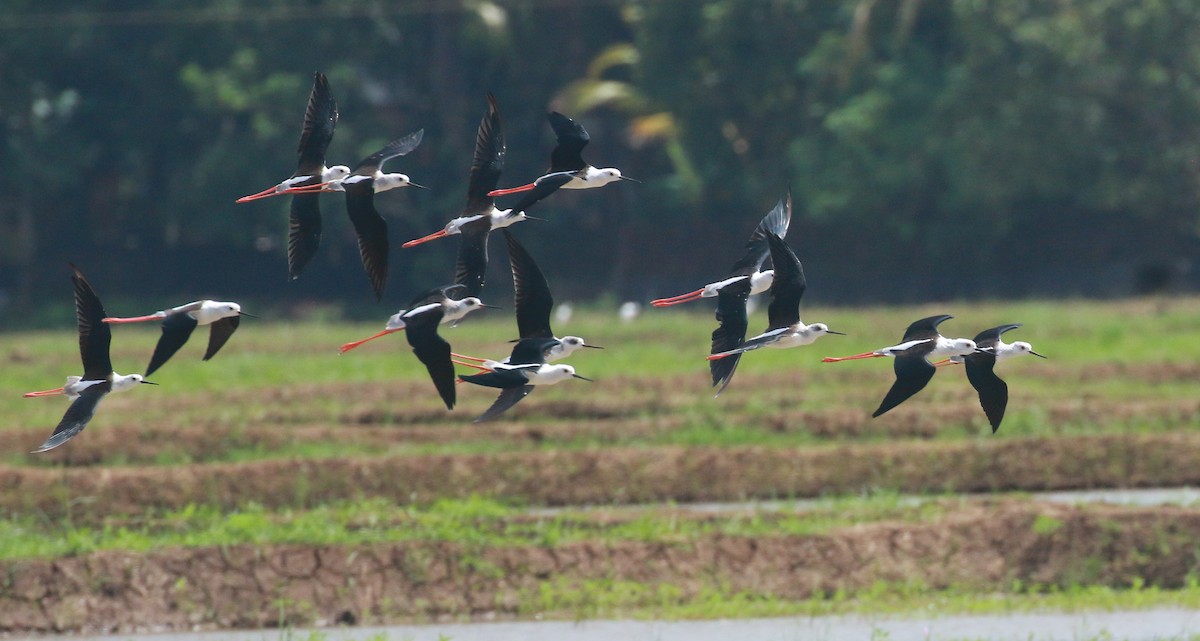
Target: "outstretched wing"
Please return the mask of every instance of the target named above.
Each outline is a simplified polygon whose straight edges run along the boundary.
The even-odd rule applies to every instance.
[[[208,346],[205,354],[202,360],[208,360],[212,358],[230,338],[238,327],[240,323],[240,316],[233,316],[220,319],[214,322],[210,326],[210,333]]]
[[[306,110],[302,134],[298,146],[298,168],[293,176],[310,175],[320,175],[324,166],[326,150],[333,137],[338,119],[338,109],[325,75],[315,71],[313,86]]]
[[[408,154],[419,145],[423,137],[423,129],[420,129],[405,136],[390,142],[382,148],[361,161],[353,170],[353,174],[364,175],[373,175],[377,170],[381,170],[384,163],[389,159]]]
[[[389,248],[387,226],[386,222],[374,207],[374,190],[372,181],[365,180],[345,186],[347,212],[355,230],[362,263],[378,300],[382,299],[382,292],[386,284],[388,273],[388,252]]]
[[[738,348],[744,341],[748,326],[748,316],[746,306],[751,287],[749,279],[743,280],[726,286],[719,291],[716,316],[719,326],[712,333],[711,354],[723,353]],[[713,387],[719,386],[714,396],[719,396],[731,381],[741,357],[739,353],[727,357],[709,361]]]
[[[519,387],[514,387],[502,390],[496,400],[485,412],[474,419],[473,423],[478,423],[490,420],[505,412],[523,399],[533,391],[535,387],[531,385],[523,385]]]
[[[293,280],[297,278],[317,251],[322,230],[322,221],[319,206],[319,194],[294,194],[290,205],[288,248],[288,266],[289,278]]]
[[[771,300],[768,309],[768,330],[788,327],[800,321],[798,308],[806,287],[806,281],[801,264],[794,252],[779,236],[769,232],[767,237],[773,264],[774,274],[770,290]]]
[[[907,342],[917,340],[935,340],[939,337],[938,327],[941,323],[954,317],[947,315],[936,315],[914,321],[906,330],[901,342]]]
[[[1021,327],[1021,324],[1007,324],[987,329],[980,332],[974,339],[978,348],[982,349],[994,347],[1000,341],[1003,334],[1014,329]]]
[[[769,246],[767,240],[767,235],[772,233],[782,238],[786,237],[790,224],[792,213],[792,196],[790,188],[785,198],[779,201],[776,205],[759,223],[745,245],[745,255],[735,263],[729,272],[729,276],[750,275],[759,269],[769,253]]]
[[[145,373],[147,378],[163,365],[185,344],[197,325],[197,320],[188,314],[180,312],[169,314],[161,323],[162,331]]]
[[[110,386],[107,382],[88,387],[73,401],[50,437],[39,447],[30,453],[37,453],[56,448],[69,440],[82,431],[94,415],[96,407],[102,398],[109,393]]]
[[[461,229],[461,238],[456,261],[456,272],[455,283],[464,286],[463,293],[464,297],[479,296],[484,285],[488,260],[487,243],[490,232],[490,222],[486,217],[464,225]]]
[[[991,425],[993,433],[997,431],[1004,416],[1008,399],[1008,388],[1006,383],[995,374],[994,369],[996,358],[994,354],[976,352],[964,356],[964,365],[968,379],[971,384],[977,392],[980,404]]]
[[[937,368],[929,363],[923,355],[909,354],[903,354],[895,358],[894,368],[896,379],[878,408],[871,417],[878,417],[897,406],[923,389],[932,378]]]
[[[488,212],[494,207],[494,198],[487,195],[491,191],[495,190],[503,169],[506,147],[501,125],[501,121],[495,97],[489,92],[487,96],[488,110],[479,125],[468,184],[467,205],[464,211],[464,215]]]
[[[550,172],[576,171],[587,167],[581,156],[583,148],[589,143],[590,137],[584,127],[565,115],[554,111],[547,113],[547,118],[556,135],[557,143],[551,154],[551,161]]]
[[[514,304],[519,336],[521,338],[541,337],[550,338],[554,336],[550,324],[550,317],[553,306],[553,299],[546,278],[531,256],[508,230],[503,230],[507,244],[514,285]]]
[[[405,334],[417,358],[423,363],[447,409],[453,409],[456,402],[456,388],[454,367],[451,358],[451,346],[437,332],[438,325],[442,317],[442,313],[435,312],[420,315],[408,322]]]
[[[84,380],[106,380],[113,371],[110,358],[111,329],[103,320],[107,315],[100,300],[87,280],[77,266],[71,263],[80,351],[84,372]]]

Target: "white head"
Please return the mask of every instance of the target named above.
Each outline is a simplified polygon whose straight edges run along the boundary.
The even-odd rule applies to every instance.
[[[615,168],[600,168],[588,173],[592,174],[588,178],[588,182],[595,182],[599,187],[621,179],[622,175],[620,170]]]
[[[119,392],[131,389],[141,384],[149,384],[154,385],[156,384],[146,380],[142,374],[121,375],[114,372],[111,387],[111,392]]]
[[[582,348],[601,349],[600,347],[592,345],[588,345],[583,338],[576,336],[566,336],[559,339],[559,344],[556,349],[551,350],[551,354],[547,360],[557,360],[568,357],[576,351]]]
[[[974,340],[958,338],[960,339],[949,339],[949,355],[963,355],[973,353],[977,350],[977,346]]]
[[[819,337],[829,334],[840,335],[845,335],[844,333],[831,330],[829,328],[825,323],[815,323],[806,326],[805,330],[812,338],[814,340]]]
[[[768,291],[773,283],[774,270],[770,269],[753,273],[750,278],[751,282],[751,295],[758,294]]]
[[[1011,356],[1027,355],[1033,355],[1042,358],[1047,358],[1033,350],[1030,343],[1022,341],[1017,341],[1007,346],[1008,349],[996,350],[996,358],[999,361]]]
[[[322,172],[321,177],[321,182],[340,181],[344,179],[350,175],[351,171],[349,167],[345,165],[336,165],[334,166],[325,168]]]
[[[379,193],[393,189],[408,186],[412,184],[408,176],[401,173],[389,173],[387,174],[380,174],[375,177],[373,185],[375,193]]]
[[[233,317],[242,315],[241,309],[239,303],[220,301],[205,300],[201,304],[200,308],[192,314],[199,324],[206,325],[215,321],[225,318]]]

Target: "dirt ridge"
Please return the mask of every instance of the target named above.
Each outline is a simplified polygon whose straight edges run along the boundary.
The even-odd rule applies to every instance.
[[[1137,576],[1150,585],[1177,588],[1200,561],[1193,543],[1200,535],[1200,511],[1174,507],[1154,508],[1077,507],[1010,501],[966,506],[935,523],[888,522],[854,526],[819,535],[750,537],[711,534],[690,542],[581,542],[552,547],[522,546],[477,549],[449,543],[417,542],[355,546],[253,545],[170,549],[141,553],[110,550],[71,558],[16,560],[0,564],[0,632],[125,632],[347,623],[377,624],[486,615],[530,615],[530,599],[544,582],[567,586],[590,580],[620,580],[676,586],[681,602],[708,588],[793,600],[870,586],[876,582],[917,582],[934,589],[953,587],[1006,591],[1018,580],[1026,585],[1104,584],[1125,587]]]
[[[1023,491],[1184,485],[1200,483],[1200,434],[1124,434],[950,442],[911,441],[787,449],[762,447],[670,447],[479,454],[281,460],[177,466],[46,469],[0,466],[0,510],[87,519],[141,513],[148,509],[175,509],[194,503],[230,509],[252,501],[270,509],[286,507],[302,508],[343,500],[382,496],[401,504],[480,495],[539,505],[595,505],[668,501],[724,501],[817,496],[858,492],[866,488],[885,488],[907,493]]]

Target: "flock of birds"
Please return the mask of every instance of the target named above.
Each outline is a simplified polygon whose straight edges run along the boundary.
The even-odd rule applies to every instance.
[[[498,398],[475,422],[490,420],[510,409],[540,385],[552,385],[573,378],[589,381],[568,364],[553,364],[583,348],[602,349],[576,336],[556,337],[549,322],[554,303],[546,277],[531,256],[507,227],[528,219],[527,210],[559,189],[591,189],[629,178],[614,168],[597,168],[583,161],[582,152],[590,138],[584,127],[557,111],[546,116],[557,138],[547,173],[529,184],[499,190],[506,149],[496,98],[488,93],[486,112],[478,127],[464,210],[441,230],[402,244],[407,248],[452,235],[460,235],[454,283],[427,290],[390,318],[381,332],[340,346],[341,354],[377,338],[402,330],[448,410],[455,408],[458,382],[500,389]],[[71,265],[83,375],[68,377],[64,387],[24,394],[28,397],[64,395],[73,401],[50,437],[34,453],[61,446],[85,428],[105,395],[139,387],[184,345],[198,325],[211,327],[204,361],[213,357],[231,337],[245,314],[238,303],[203,300],[142,316],[109,318],[97,294],[78,267]],[[387,283],[389,249],[386,220],[375,209],[374,195],[396,188],[418,185],[401,173],[383,173],[384,163],[415,150],[423,139],[423,129],[393,141],[354,166],[325,166],[325,154],[338,120],[337,105],[324,74],[316,73],[305,115],[295,173],[275,186],[236,200],[240,203],[291,194],[288,252],[289,279],[298,277],[317,251],[322,231],[319,193],[344,192],[364,268],[378,301]],[[718,328],[713,331],[708,365],[717,396],[729,385],[743,354],[765,347],[787,348],[811,344],[825,334],[840,334],[822,323],[804,324],[798,307],[807,285],[800,260],[784,240],[793,214],[790,191],[758,224],[726,278],[685,294],[651,301],[656,308],[716,297]],[[893,356],[896,379],[873,416],[887,412],[923,389],[940,366],[962,364],[995,433],[1007,408],[1007,384],[994,373],[996,363],[1025,353],[1045,358],[1025,342],[1004,343],[1001,335],[1021,325],[1007,324],[985,330],[972,339],[948,339],[937,328],[952,316],[938,315],[912,322],[899,344],[847,357],[822,359],[826,362]],[[488,260],[487,239],[498,228],[505,236],[513,282],[518,336],[510,354],[501,361],[457,354],[438,332],[440,324],[456,324],[471,312],[491,306],[480,301]],[[161,321],[162,332],[144,375],[114,373],[109,354],[112,324]],[[768,325],[764,332],[748,339],[748,296],[769,292]],[[498,209],[494,198],[521,193],[522,198],[510,208]],[[479,373],[458,376],[455,364],[477,369]],[[761,269],[769,256],[773,269]]]

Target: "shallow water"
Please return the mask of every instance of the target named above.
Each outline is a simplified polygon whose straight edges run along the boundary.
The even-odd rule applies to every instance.
[[[896,641],[944,641],[964,639],[985,639],[991,641],[1094,641],[1186,639],[1189,631],[1200,630],[1200,612],[1169,609],[1128,612],[1097,612],[1066,614],[1025,614],[982,616],[948,616],[929,619],[850,616],[666,622],[641,621],[519,622],[320,629],[319,633],[326,641],[364,641],[384,635],[387,641],[787,641],[840,641],[845,640]],[[303,641],[309,638],[308,631],[259,631],[76,637],[72,641],[259,641]]]

